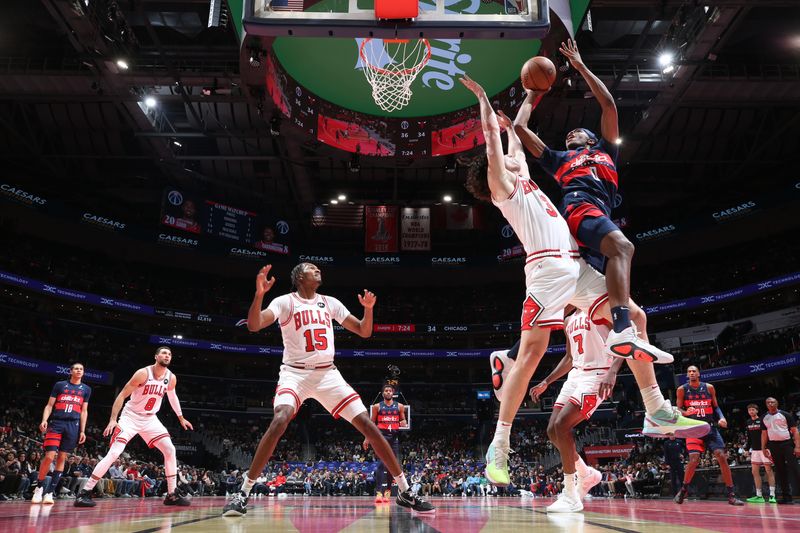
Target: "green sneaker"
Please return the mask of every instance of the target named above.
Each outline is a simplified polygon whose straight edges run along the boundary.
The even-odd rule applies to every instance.
[[[508,457],[512,450],[507,447],[496,446],[493,442],[487,449],[485,474],[490,483],[496,486],[504,487],[510,484],[510,477],[508,467]]]
[[[746,501],[748,503],[764,503],[767,501],[761,496],[752,496],[754,497],[747,498]]]
[[[777,500],[775,496],[770,496],[768,502],[768,503],[773,504],[777,504]]]
[[[676,438],[701,438],[708,434],[711,428],[708,423],[690,418],[684,417],[677,408],[671,406],[670,402],[666,401],[663,407],[652,415],[648,414],[645,418],[642,434],[656,438],[666,438],[674,434]]]

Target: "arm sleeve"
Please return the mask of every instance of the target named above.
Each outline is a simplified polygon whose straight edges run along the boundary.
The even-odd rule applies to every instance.
[[[182,417],[182,412],[179,399],[178,398],[175,389],[167,390],[167,396],[170,404],[173,410],[178,417]]]

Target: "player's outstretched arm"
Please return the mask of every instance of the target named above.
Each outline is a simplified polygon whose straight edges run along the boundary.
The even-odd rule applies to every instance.
[[[141,385],[147,381],[148,375],[146,368],[141,368],[135,372],[132,377],[117,396],[112,406],[109,422],[102,434],[107,436],[111,435],[116,426],[119,413],[126,399]]]
[[[540,397],[546,390],[548,386],[565,375],[568,374],[572,367],[572,357],[569,344],[566,345],[566,353],[549,375],[538,384],[530,389],[529,394],[531,398],[534,402],[538,402]]]
[[[500,127],[497,116],[493,110],[483,87],[472,79],[465,75],[460,81],[465,87],[476,95],[480,105],[481,123],[486,145],[486,151],[488,163],[488,183],[492,196],[498,200],[507,198],[514,190],[513,184],[506,178],[506,174]]]
[[[507,154],[516,160],[522,166],[525,162],[525,156],[522,144],[517,134],[515,133],[512,121],[509,118],[502,110],[497,110],[497,116],[500,127],[507,132],[508,138],[508,143]]]
[[[275,277],[269,277],[269,273],[272,267],[271,265],[267,265],[258,272],[256,279],[256,289],[253,300],[248,312],[247,323],[247,327],[250,332],[257,332],[275,322],[276,318],[272,310],[268,309],[262,309],[264,296],[271,289],[275,282]]]
[[[547,146],[533,131],[528,128],[528,125],[532,111],[538,104],[543,96],[548,91],[543,91],[527,90],[527,95],[519,109],[513,123],[514,130],[521,142],[536,158],[540,158]]]
[[[373,309],[376,302],[376,298],[375,294],[368,290],[364,289],[363,295],[358,293],[358,300],[364,308],[364,315],[361,320],[357,319],[351,314],[342,322],[342,326],[346,329],[364,338],[368,338],[372,335],[373,325]]]
[[[193,427],[191,423],[183,417],[180,402],[176,392],[177,377],[173,374],[171,377],[170,383],[167,392],[167,396],[170,404],[178,419],[181,426],[184,430],[193,430]]]
[[[604,139],[611,142],[615,142],[619,136],[618,115],[614,99],[610,92],[603,82],[589,70],[583,62],[576,43],[574,40],[570,39],[562,43],[559,50],[569,61],[573,68],[580,73],[589,86],[592,93],[601,107],[602,112],[601,121],[601,134]]]

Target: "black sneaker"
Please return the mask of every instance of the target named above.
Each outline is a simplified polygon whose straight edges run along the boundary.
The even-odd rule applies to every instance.
[[[97,503],[92,500],[90,491],[85,490],[81,490],[77,496],[75,500],[73,505],[76,507],[95,507]]]
[[[687,494],[687,490],[681,489],[676,495],[673,500],[674,502],[678,504],[682,504],[684,501]]]
[[[403,492],[399,492],[395,502],[402,507],[410,508],[419,513],[435,513],[435,508],[429,502],[418,496],[413,495],[409,489]]]
[[[735,496],[735,494],[729,494],[728,497],[728,504],[735,506],[743,506],[744,502]]]
[[[247,511],[248,496],[240,491],[233,494],[223,509],[222,516],[243,516]]]
[[[164,505],[171,506],[190,506],[191,504],[190,500],[181,494],[177,490],[168,494],[163,501]]]

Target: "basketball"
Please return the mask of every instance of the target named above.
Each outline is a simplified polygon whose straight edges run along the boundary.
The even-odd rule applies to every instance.
[[[556,70],[554,64],[548,58],[541,56],[537,56],[526,61],[521,70],[521,78],[522,84],[525,89],[538,90],[548,90],[556,80]]]

